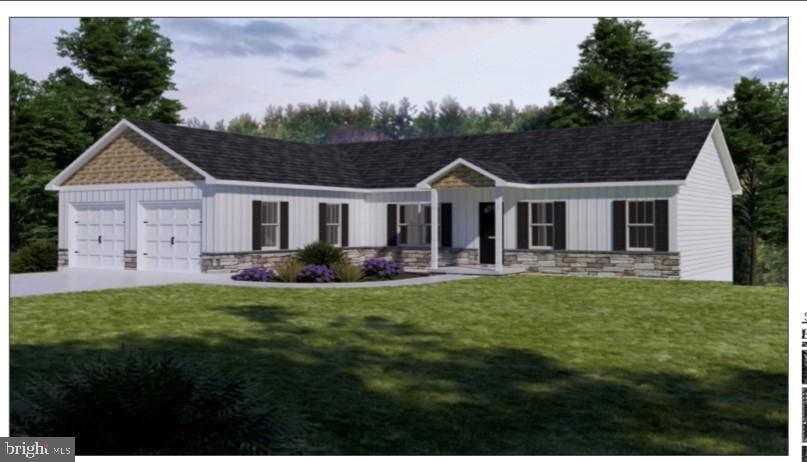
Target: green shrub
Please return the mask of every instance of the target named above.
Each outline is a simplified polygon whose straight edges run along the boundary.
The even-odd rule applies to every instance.
[[[339,248],[324,242],[318,241],[307,245],[297,253],[297,259],[306,265],[326,265],[331,266],[341,261],[345,261],[345,253]]]
[[[332,266],[338,281],[343,282],[355,282],[360,280],[362,276],[362,269],[359,267],[350,263],[350,262],[345,260],[337,263]]]
[[[34,240],[19,249],[12,255],[10,263],[10,272],[15,273],[54,271],[57,269],[57,245],[55,241],[51,240]]]
[[[302,447],[299,426],[290,420],[279,418],[276,412],[252,398],[248,391],[251,384],[243,378],[214,373],[197,366],[168,357],[154,358],[143,353],[120,350],[76,366],[70,375],[57,377],[29,377],[21,398],[12,403],[12,433],[19,436],[40,435],[76,435],[76,452],[81,455],[184,454],[254,454],[299,453]]]
[[[297,282],[297,276],[305,265],[297,259],[293,258],[287,258],[275,268],[275,279],[284,282]]]

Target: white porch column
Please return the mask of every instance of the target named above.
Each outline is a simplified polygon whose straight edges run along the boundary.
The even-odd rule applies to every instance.
[[[495,268],[496,272],[503,272],[503,248],[504,244],[503,227],[503,187],[496,187],[495,190]]]
[[[438,189],[431,189],[431,247],[431,258],[430,265],[431,269],[437,269],[439,264],[439,235],[438,224],[439,210]]]

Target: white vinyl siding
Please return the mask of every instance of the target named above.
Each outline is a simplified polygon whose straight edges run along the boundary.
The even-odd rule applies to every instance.
[[[312,242],[319,240],[319,203],[340,204],[348,204],[349,246],[359,246],[368,241],[368,236],[375,232],[376,226],[385,228],[385,220],[377,225],[370,225],[370,219],[366,214],[363,193],[297,190],[289,188],[270,188],[235,186],[215,186],[214,206],[215,214],[213,252],[219,253],[252,251],[251,201],[274,202],[288,201],[288,244],[290,250],[298,249]],[[385,213],[380,216],[383,221],[386,217]]]
[[[732,198],[729,186],[713,140],[711,136],[705,143],[690,172],[685,185],[681,186],[678,198],[678,218],[677,229],[679,238],[678,247],[681,254],[681,279],[731,281],[733,276],[732,261]]]
[[[517,203],[525,201],[564,201],[566,205],[566,250],[595,251],[612,251],[612,200],[646,200],[669,199],[670,219],[669,252],[676,252],[677,241],[675,229],[675,214],[677,186],[642,186],[622,187],[614,187],[536,189],[504,189],[504,220],[505,249],[513,249],[517,247],[516,241]]]
[[[362,193],[296,190],[289,188],[271,188],[228,186],[206,186],[178,188],[145,188],[60,192],[60,247],[66,248],[68,223],[67,208],[71,202],[126,202],[126,250],[137,250],[136,212],[138,201],[181,200],[202,200],[202,248],[204,253],[246,252],[252,250],[251,203],[255,200],[265,202],[289,201],[289,250],[298,249],[319,239],[318,203],[349,204],[349,243],[355,247],[382,247],[387,245],[387,207],[388,203],[429,204],[429,191]],[[670,251],[676,251],[676,186],[641,186],[636,187],[563,188],[526,190],[505,188],[504,193],[504,224],[505,249],[516,249],[516,204],[520,201],[566,201],[567,250],[611,251],[611,200],[670,199]],[[440,190],[439,203],[452,203],[452,247],[478,249],[478,222],[479,202],[494,202],[495,188]],[[428,218],[424,218],[420,224],[424,243],[429,243]]]

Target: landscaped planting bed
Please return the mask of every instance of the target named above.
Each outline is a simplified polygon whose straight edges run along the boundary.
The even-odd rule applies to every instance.
[[[321,242],[318,242],[305,247],[292,257],[283,262],[276,270],[264,268],[249,268],[231,276],[231,279],[239,281],[317,283],[364,282],[415,278],[429,275],[425,273],[405,272],[404,267],[395,261],[378,258],[374,258],[364,261],[360,267],[349,262],[342,250]]]

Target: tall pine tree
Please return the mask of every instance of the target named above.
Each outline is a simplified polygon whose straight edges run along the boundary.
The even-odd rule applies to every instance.
[[[678,119],[684,116],[684,100],[680,97],[666,92],[668,85],[677,78],[672,66],[673,53],[669,43],[658,44],[644,28],[641,21],[621,21],[611,18],[600,18],[594,27],[594,31],[580,44],[580,59],[571,76],[559,85],[550,89],[550,94],[558,101],[551,114],[552,127],[572,127]]]

